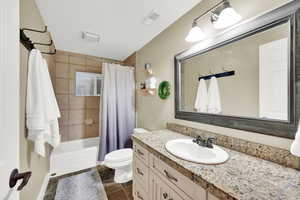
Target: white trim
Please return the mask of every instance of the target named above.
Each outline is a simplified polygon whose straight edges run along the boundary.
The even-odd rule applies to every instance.
[[[50,178],[50,173],[47,173],[45,177],[44,178],[42,186],[38,195],[37,200],[43,200],[45,195],[46,191]]]

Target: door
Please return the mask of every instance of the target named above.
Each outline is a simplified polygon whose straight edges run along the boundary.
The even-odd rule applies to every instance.
[[[289,59],[288,46],[288,37],[280,40],[274,41],[260,46],[260,59],[259,68],[260,73],[259,75],[260,79],[259,90],[259,105],[260,117],[271,119],[288,120],[288,63]]]
[[[19,0],[1,0],[0,3],[0,138],[0,199],[9,200],[19,200],[19,193],[15,190],[9,188],[9,178],[12,170],[19,167],[19,83],[19,16]]]

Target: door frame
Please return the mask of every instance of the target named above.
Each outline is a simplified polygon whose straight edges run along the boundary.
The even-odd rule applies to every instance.
[[[0,143],[0,199],[19,200],[19,193],[14,190],[10,189],[8,184],[11,171],[16,168],[19,168],[20,163],[19,152],[20,114],[20,98],[19,94],[20,82],[19,76],[20,66],[19,33],[19,0],[1,0],[0,3],[0,74],[0,134],[1,138]]]

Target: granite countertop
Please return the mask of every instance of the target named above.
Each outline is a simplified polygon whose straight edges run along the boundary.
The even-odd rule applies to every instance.
[[[190,138],[190,137],[168,130],[160,130],[147,133],[139,133],[132,136],[133,140],[143,145],[159,156],[167,159],[173,164],[178,165],[177,170],[189,173],[203,181],[206,182],[234,199],[249,200],[300,200],[300,171],[282,166],[278,164],[261,159],[222,147],[226,151],[230,154],[229,160],[223,164],[215,165],[198,164],[180,159],[168,153],[164,146],[166,142],[173,139],[186,138]]]

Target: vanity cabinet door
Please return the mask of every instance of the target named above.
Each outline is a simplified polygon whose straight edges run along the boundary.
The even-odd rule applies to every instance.
[[[148,200],[191,200],[188,198],[183,198],[178,194],[170,187],[166,183],[165,181],[158,176],[153,172],[150,172],[149,177],[149,183],[150,189],[149,187],[150,195],[150,199]]]
[[[151,177],[149,185],[150,187],[150,191],[151,195],[150,200],[169,200],[170,196],[170,188],[158,177],[153,173],[151,173]]]

